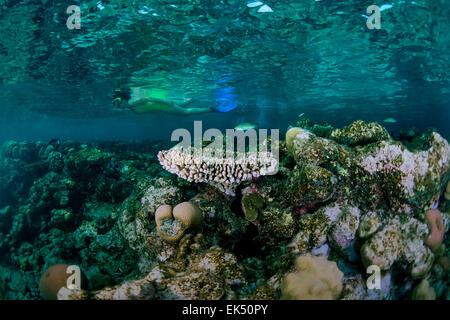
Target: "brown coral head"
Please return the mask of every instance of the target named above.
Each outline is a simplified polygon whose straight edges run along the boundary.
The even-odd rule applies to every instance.
[[[444,238],[444,233],[445,231],[443,223],[442,216],[439,210],[435,209],[432,209],[426,212],[426,217],[430,229],[430,233],[428,237],[425,241],[425,244],[434,252],[436,252],[442,243]]]
[[[67,264],[56,264],[46,270],[41,277],[40,282],[40,293],[44,300],[56,300],[58,291],[63,287],[66,287],[68,278],[73,274],[67,272],[69,265]],[[83,273],[81,273],[81,288],[85,289],[87,286],[87,280]]]
[[[200,224],[203,218],[202,214],[199,208],[190,202],[182,202],[173,208],[169,205],[163,205],[158,208],[155,213],[155,219],[157,226],[157,231],[160,237],[164,240],[173,243],[179,241],[187,229]]]
[[[169,205],[162,205],[156,210],[155,215],[155,220],[158,228],[160,227],[163,220],[171,219],[172,217],[172,207]]]
[[[178,220],[182,222],[186,228],[192,227],[197,225],[201,223],[203,217],[199,208],[192,203],[188,201],[181,203],[174,207],[173,212],[173,217]]]

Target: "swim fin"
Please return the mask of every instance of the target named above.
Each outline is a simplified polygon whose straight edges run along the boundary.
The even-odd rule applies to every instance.
[[[229,103],[229,101],[223,102],[222,103],[217,101],[218,103],[218,105],[211,107],[212,110],[216,112],[225,113],[231,111],[237,107],[238,105],[234,103]]]

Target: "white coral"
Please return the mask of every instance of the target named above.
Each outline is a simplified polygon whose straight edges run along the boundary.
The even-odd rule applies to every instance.
[[[183,151],[179,149],[174,149],[158,152],[158,158],[163,168],[181,178],[190,182],[201,183],[203,182],[208,183],[218,188],[222,191],[228,194],[234,195],[234,190],[241,182],[253,179],[263,175],[268,175],[276,173],[278,166],[278,160],[271,152],[264,152],[241,154],[237,153],[230,157],[219,158],[219,157],[195,156],[192,148]]]

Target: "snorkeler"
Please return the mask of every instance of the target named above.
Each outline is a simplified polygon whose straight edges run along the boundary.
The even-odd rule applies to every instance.
[[[208,112],[212,111],[211,108],[199,108],[201,107],[191,108],[186,106],[193,102],[191,100],[187,100],[183,103],[179,104],[168,100],[164,92],[152,92],[152,94],[144,95],[141,89],[137,88],[130,89],[126,88],[123,88],[114,90],[113,103],[114,108],[129,109],[139,114],[159,112],[162,112],[178,114],[195,114]]]
[[[129,109],[138,114],[161,112],[186,115],[204,113],[213,111],[218,112],[227,112],[232,110],[238,105],[231,101],[225,101],[222,99],[216,99],[217,106],[209,107],[188,107],[194,101],[187,98],[184,102],[178,103],[171,101],[167,98],[167,91],[163,90],[149,90],[135,87],[130,89],[124,88],[114,90],[113,100],[112,103],[115,108],[125,109]]]

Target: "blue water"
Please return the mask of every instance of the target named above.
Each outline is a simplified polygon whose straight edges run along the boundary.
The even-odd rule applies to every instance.
[[[390,132],[412,126],[422,129],[432,126],[445,136],[449,136],[450,104],[450,3],[444,0],[392,1],[265,1],[274,12],[259,13],[257,8],[249,8],[246,1],[103,1],[84,1],[81,5],[81,28],[71,30],[66,27],[68,1],[6,1],[0,8],[0,65],[0,140],[46,140],[56,137],[77,140],[115,140],[168,139],[174,128],[192,128],[194,120],[203,120],[204,128],[232,128],[241,122],[252,122],[263,128],[279,128],[282,132],[302,113],[314,122],[328,122],[335,126],[344,126],[357,119],[381,122]],[[188,116],[161,114],[138,114],[111,109],[112,92],[115,88],[141,86],[166,90],[172,99],[192,98],[197,107],[224,105],[217,96],[224,93],[230,100],[225,106],[238,106],[227,113],[210,113]],[[381,30],[369,30],[366,25],[366,8],[374,3],[385,9],[381,13]],[[385,118],[395,118],[396,123],[383,123]]]

